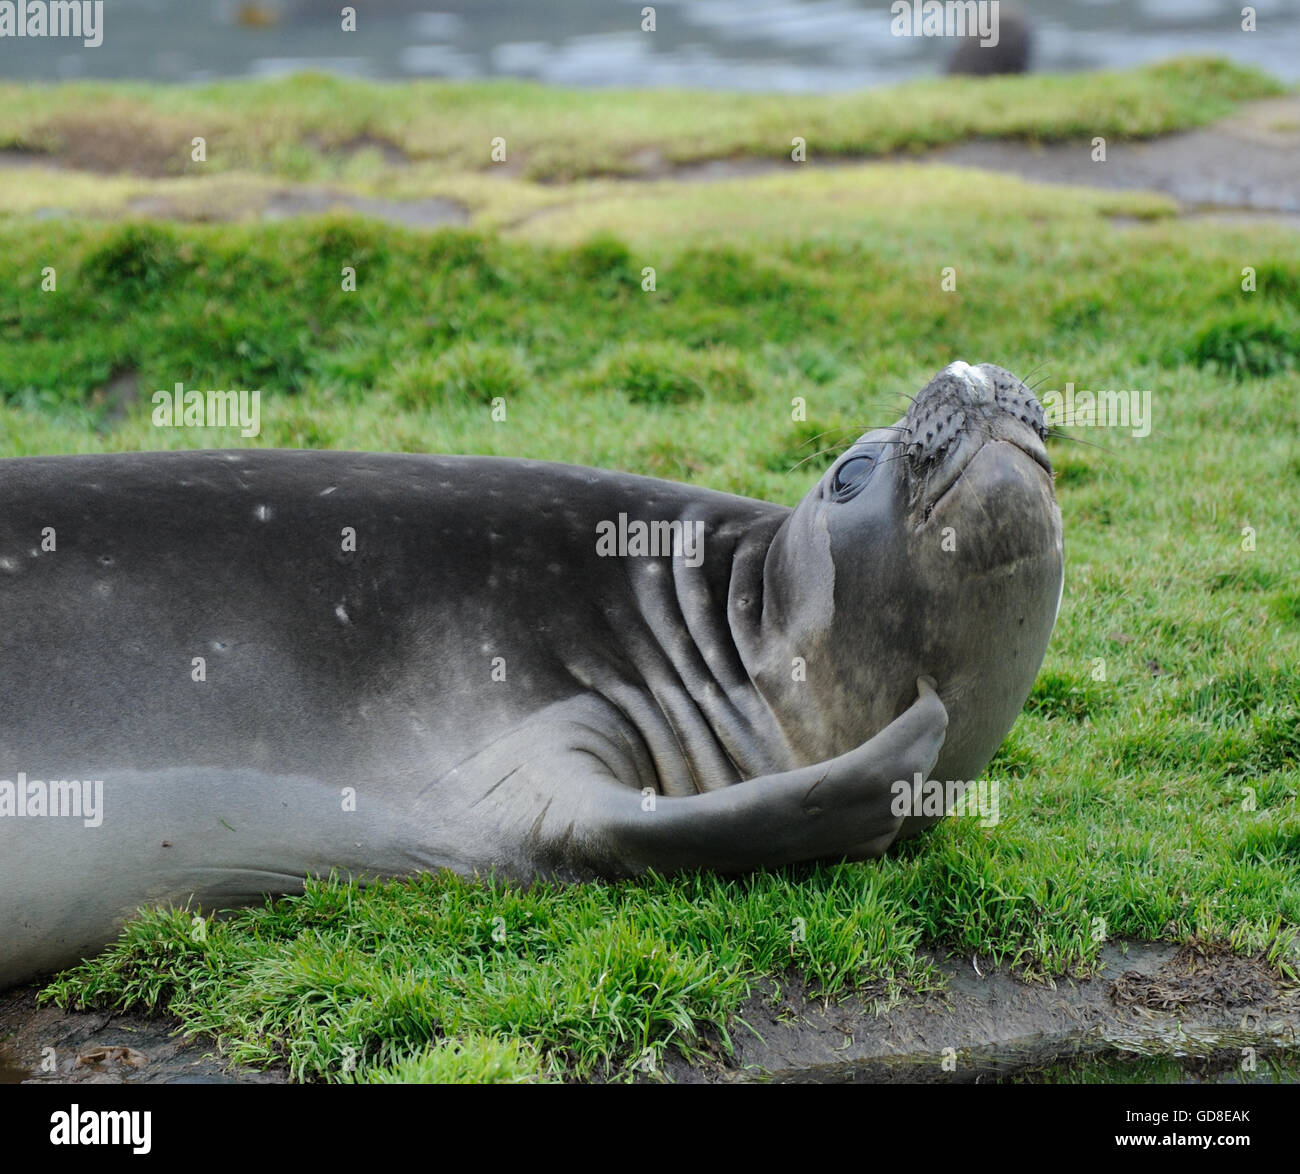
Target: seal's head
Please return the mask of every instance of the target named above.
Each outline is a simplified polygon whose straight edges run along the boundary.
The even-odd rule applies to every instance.
[[[841,455],[795,510],[774,540],[766,568],[764,626],[786,654],[807,658],[807,690],[785,690],[780,708],[793,704],[810,743],[797,748],[816,757],[842,751],[884,727],[914,699],[918,676],[933,677],[951,720],[934,778],[973,780],[989,761],[1023,705],[1041,663],[1059,606],[1063,579],[1062,521],[1054,497],[1043,410],[1026,385],[1001,367],[954,362],[929,382],[897,425],[868,432]]]

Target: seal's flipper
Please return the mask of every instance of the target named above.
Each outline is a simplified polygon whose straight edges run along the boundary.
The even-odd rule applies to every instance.
[[[948,714],[929,681],[918,681],[918,698],[905,712],[868,742],[836,758],[785,772],[765,775],[693,796],[664,796],[654,763],[632,723],[592,693],[556,705],[506,734],[425,786],[407,826],[406,870],[445,867],[464,873],[491,869],[501,875],[576,880],[682,870],[744,871],[802,861],[868,858],[882,854],[904,825],[904,814],[895,814],[896,782],[905,781],[909,798],[915,772],[928,773],[936,762],[947,728]],[[456,850],[429,852],[430,839]]]
[[[903,714],[868,742],[837,758],[787,772],[759,777],[701,795],[640,802],[631,794],[612,805],[606,795],[601,839],[608,853],[604,873],[701,869],[732,873],[814,859],[862,859],[882,855],[902,826],[903,815],[895,813],[896,781],[907,781],[909,796],[914,773],[928,774],[937,759],[947,729],[947,712],[929,681],[918,681],[918,698]]]

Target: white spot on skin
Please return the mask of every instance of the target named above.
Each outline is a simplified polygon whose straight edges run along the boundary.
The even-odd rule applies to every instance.
[[[963,361],[955,361],[945,369],[945,373],[961,380],[966,384],[970,391],[970,397],[973,402],[981,403],[990,401],[993,396],[993,387],[987,377],[982,371],[971,367]]]
[[[255,517],[262,522],[266,522],[270,520],[272,512],[269,506],[264,504],[259,504],[254,511]]]
[[[341,624],[350,624],[350,619],[343,603],[339,603],[335,609],[335,614]]]
[[[0,557],[0,569],[8,573],[17,573],[19,568],[17,562],[10,557]]]
[[[337,487],[335,486],[330,486],[323,490],[318,496],[325,496],[331,494],[336,491]]]

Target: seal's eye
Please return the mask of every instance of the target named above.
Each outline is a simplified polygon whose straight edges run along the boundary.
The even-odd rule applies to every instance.
[[[864,478],[870,471],[874,464],[874,458],[864,455],[860,455],[851,458],[843,463],[836,471],[834,481],[835,492],[840,492],[847,489]]]

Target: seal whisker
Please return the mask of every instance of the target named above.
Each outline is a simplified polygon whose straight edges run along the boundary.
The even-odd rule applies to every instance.
[[[879,462],[882,467],[893,463],[901,459],[906,459],[909,454],[905,452],[902,452],[897,454]]]
[[[874,431],[908,431],[907,427],[903,425],[843,425],[828,429],[809,438],[803,442],[804,445],[813,443],[837,431],[854,433],[860,435]]]
[[[1053,427],[1049,434],[1050,438],[1067,440],[1096,447],[1113,454],[1116,451],[1095,441],[1086,440],[1082,438],[1065,433],[1059,429],[1074,427],[1089,427],[1088,423],[1081,423],[1073,421],[1065,421]]]
[[[866,431],[857,429],[850,425],[839,425],[818,433],[804,441],[803,445],[814,443],[823,438],[837,432]]]
[[[1023,375],[1018,377],[1019,381],[1028,388],[1029,380],[1041,369],[1046,366],[1049,360],[1042,360],[1031,368]]]
[[[1111,456],[1117,455],[1117,451],[1097,442],[1089,441],[1054,430],[1049,432],[1048,439],[1068,441],[1095,448]],[[1072,425],[1061,425],[1067,427]]]
[[[836,453],[839,451],[847,451],[847,447],[843,450],[837,450],[836,446],[831,446],[810,454],[803,458],[786,470],[787,474],[793,473],[809,462],[829,453]]]

